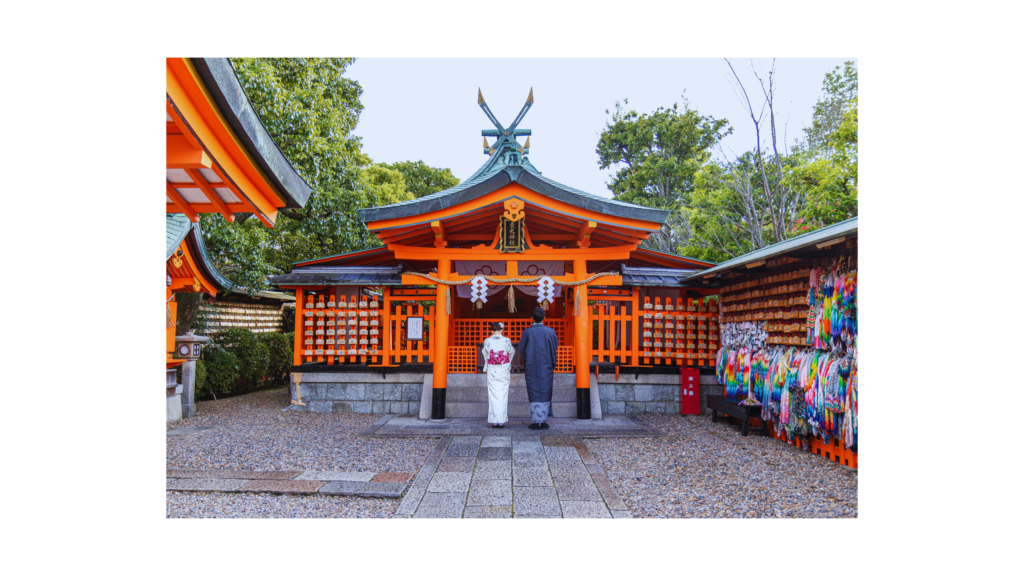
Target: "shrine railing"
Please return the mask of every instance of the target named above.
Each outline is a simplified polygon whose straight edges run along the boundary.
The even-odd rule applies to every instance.
[[[593,329],[591,355],[593,361],[602,362],[611,362],[622,365],[635,365],[640,352],[637,347],[637,318],[628,312],[629,308],[626,303],[594,306],[591,311],[591,318]]]
[[[430,338],[433,331],[434,306],[400,306],[393,306],[387,315],[387,328],[385,335],[388,344],[385,350],[390,364],[394,365],[416,363],[430,363],[434,361],[434,347],[430,345]],[[408,321],[409,317],[423,317],[423,323],[422,340],[408,340]]]

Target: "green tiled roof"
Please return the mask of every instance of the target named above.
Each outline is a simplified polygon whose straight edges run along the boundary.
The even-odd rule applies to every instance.
[[[495,154],[476,172],[457,186],[418,198],[380,207],[360,209],[359,214],[364,223],[387,219],[416,215],[446,208],[475,199],[513,182],[517,182],[529,189],[575,206],[604,214],[659,223],[664,223],[669,215],[668,211],[644,207],[590,194],[544,177],[525,156],[519,165],[506,165],[503,155]]]
[[[184,239],[191,228],[191,223],[185,214],[166,214],[166,254],[165,261],[171,257],[174,252]]]

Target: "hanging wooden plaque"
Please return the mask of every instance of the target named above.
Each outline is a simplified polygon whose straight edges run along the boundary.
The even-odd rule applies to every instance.
[[[526,245],[524,233],[525,215],[522,210],[523,206],[521,201],[515,199],[505,200],[505,213],[500,217],[499,242],[499,253],[521,253],[525,251]]]

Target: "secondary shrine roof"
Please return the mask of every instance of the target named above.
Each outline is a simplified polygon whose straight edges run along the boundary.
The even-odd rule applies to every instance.
[[[167,213],[183,213],[193,222],[197,222],[199,213],[220,213],[230,222],[236,213],[253,213],[267,226],[272,226],[280,208],[302,208],[308,199],[311,189],[284,156],[263,125],[241,87],[229,61],[222,58],[167,58],[166,133],[167,140],[166,207]]]

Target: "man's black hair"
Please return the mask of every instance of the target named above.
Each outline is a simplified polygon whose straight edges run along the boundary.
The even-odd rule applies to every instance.
[[[535,323],[541,323],[545,317],[545,312],[542,307],[537,306],[539,307],[535,307],[532,313],[532,317]]]

